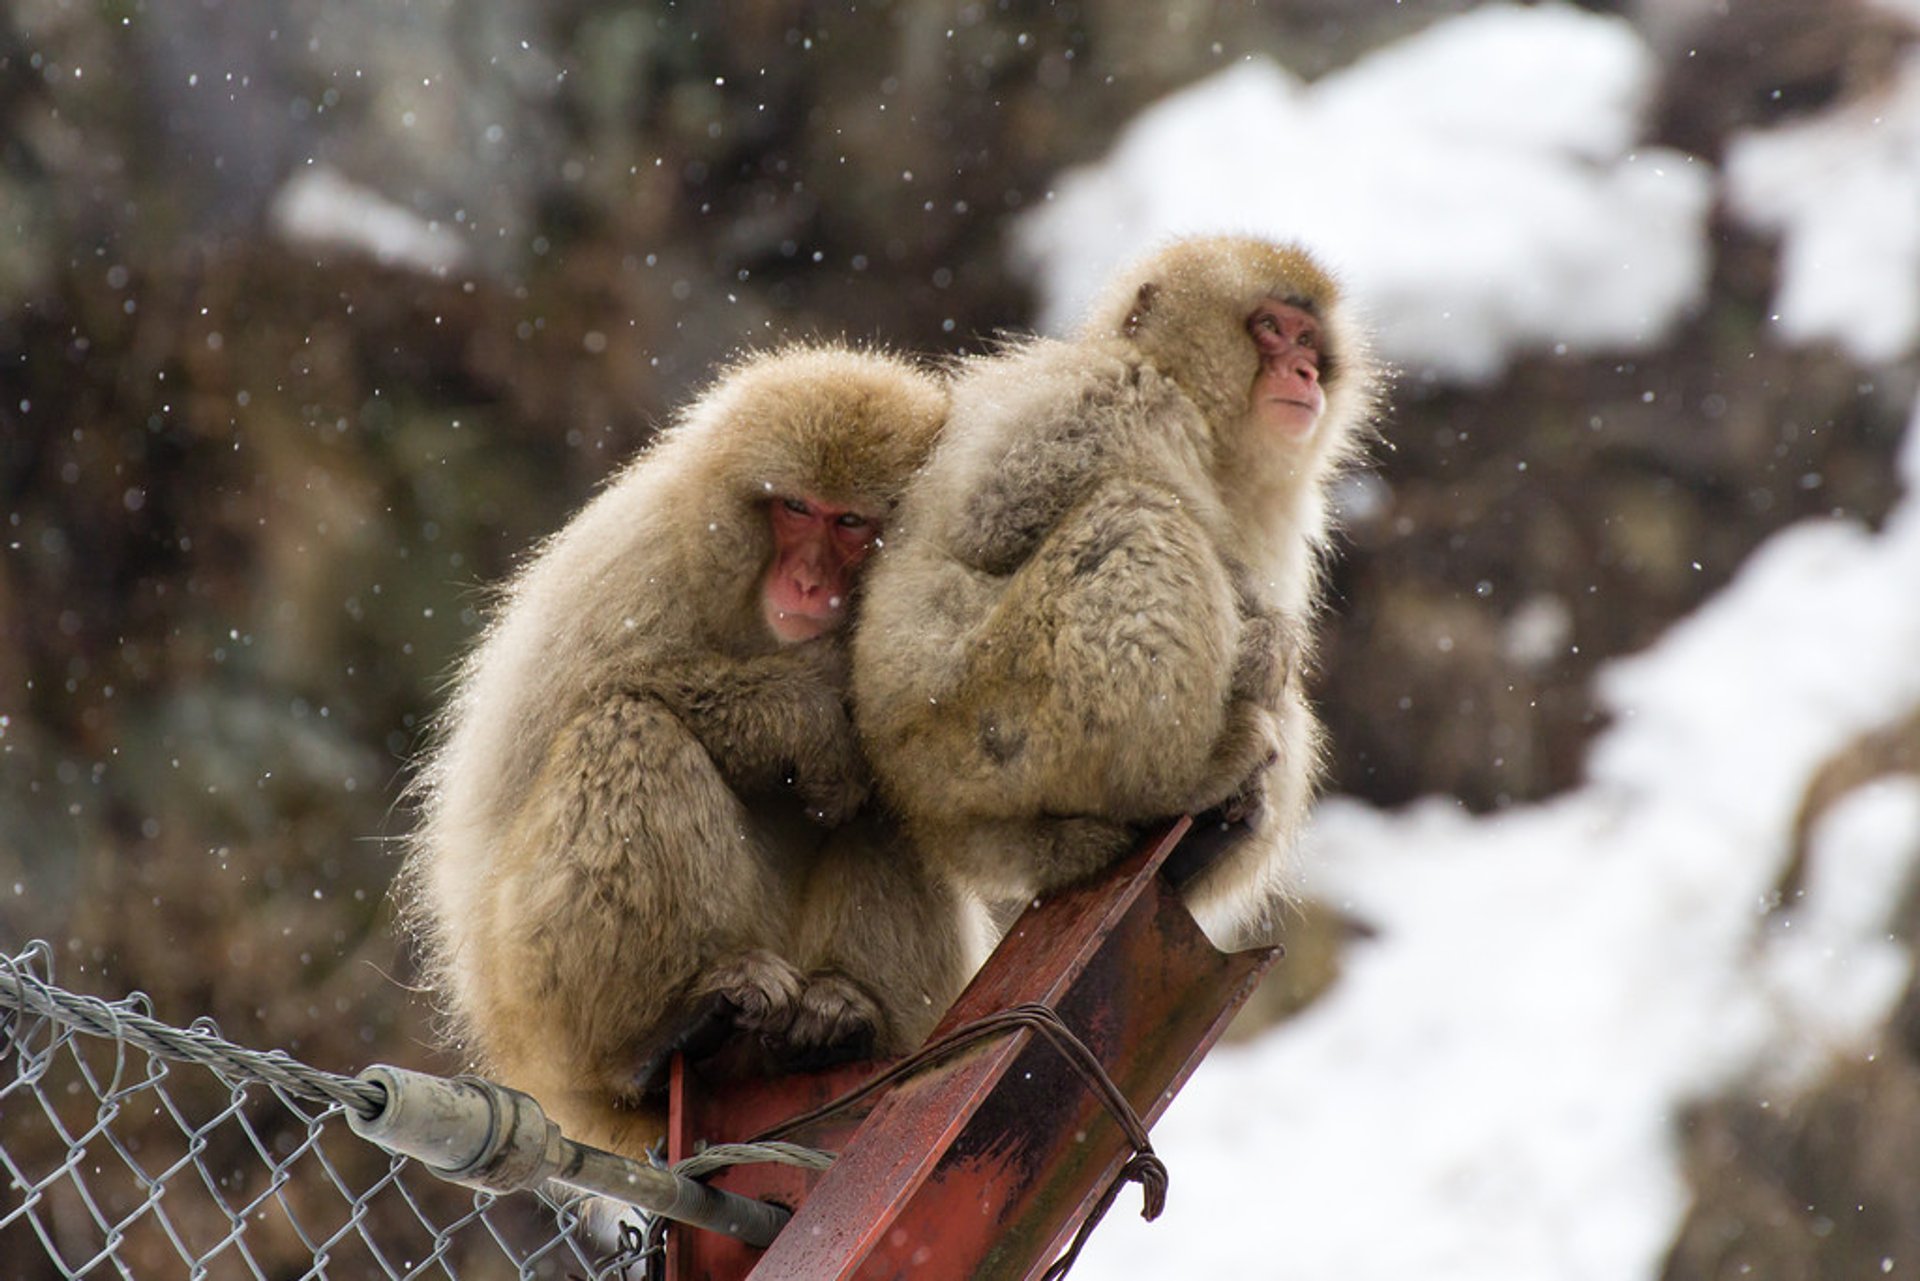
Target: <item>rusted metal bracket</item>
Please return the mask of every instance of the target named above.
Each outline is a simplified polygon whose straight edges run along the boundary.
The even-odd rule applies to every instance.
[[[835,1118],[813,1133],[784,1136],[842,1153],[824,1174],[771,1166],[735,1166],[712,1180],[729,1191],[795,1208],[794,1217],[764,1252],[720,1235],[670,1231],[667,1276],[673,1281],[982,1276],[1032,1278],[1047,1269],[1132,1154],[1122,1129],[1045,1038],[1022,1029],[979,1045],[892,1086],[863,1119]],[[1183,818],[1097,881],[1058,893],[1024,912],[932,1037],[1030,1001],[1050,1006],[1091,1050],[1148,1126],[1158,1118],[1279,953],[1277,948],[1223,955],[1201,933],[1162,868],[1190,826]],[[734,1142],[810,1109],[869,1077],[883,1065],[861,1064],[824,1073],[710,1088],[676,1073],[669,1158],[690,1154],[694,1141]]]

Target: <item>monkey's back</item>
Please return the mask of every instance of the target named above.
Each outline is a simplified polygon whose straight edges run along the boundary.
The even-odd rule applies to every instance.
[[[478,644],[461,663],[412,791],[418,817],[397,889],[404,914],[421,947],[423,965],[457,1026],[473,1003],[467,951],[487,936],[488,900],[505,862],[517,858],[511,843],[516,817],[560,733],[615,673],[686,645],[687,624],[664,605],[654,584],[680,573],[662,525],[673,512],[675,453],[669,439],[628,466],[564,528],[542,544],[497,596],[492,619]]]
[[[923,821],[1044,809],[1130,819],[1166,814],[1190,788],[1183,758],[1197,771],[1217,730],[1239,625],[1229,575],[1212,550],[1226,522],[1210,480],[1213,441],[1204,420],[1177,385],[1120,345],[1036,340],[963,368],[953,387],[948,430],[903,504],[910,517],[869,577],[854,662],[856,718],[888,795]]]

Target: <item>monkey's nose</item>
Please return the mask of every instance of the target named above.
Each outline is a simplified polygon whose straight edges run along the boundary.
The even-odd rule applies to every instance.
[[[794,587],[807,595],[818,592],[829,582],[831,575],[823,557],[816,552],[809,552],[795,556],[789,564],[789,577]]]

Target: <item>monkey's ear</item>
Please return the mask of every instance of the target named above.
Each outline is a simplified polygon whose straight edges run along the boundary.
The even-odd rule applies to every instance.
[[[1154,282],[1150,281],[1141,284],[1137,292],[1134,304],[1122,325],[1122,335],[1131,338],[1135,336],[1139,327],[1151,310],[1154,301],[1159,291],[1159,286]]]

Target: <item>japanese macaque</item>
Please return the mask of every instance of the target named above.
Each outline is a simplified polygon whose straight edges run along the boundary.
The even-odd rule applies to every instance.
[[[1329,524],[1327,486],[1373,412],[1375,371],[1329,275],[1301,248],[1221,236],[1176,242],[1120,278],[1073,341],[1032,340],[962,366],[952,387],[948,429],[909,491],[885,562],[872,573],[854,653],[855,718],[880,783],[936,866],[990,896],[1030,896],[1091,875],[1129,848],[1143,823],[1189,812],[1247,820],[1251,832],[1187,884],[1188,901],[1214,940],[1234,947],[1258,940],[1285,897],[1285,859],[1317,779],[1320,731],[1301,689]]]
[[[846,712],[846,622],[899,495],[934,443],[947,407],[941,382],[899,358],[836,347],[796,347],[746,360],[725,374],[533,558],[508,586],[483,640],[464,665],[417,787],[421,819],[401,887],[430,980],[479,1069],[535,1096],[574,1139],[637,1155],[662,1131],[656,1087],[674,1049],[734,1071],[778,1069],[820,1057],[902,1053],[918,1044],[971,973],[981,939],[967,901],[921,870],[885,815],[865,805],[872,784]]]

